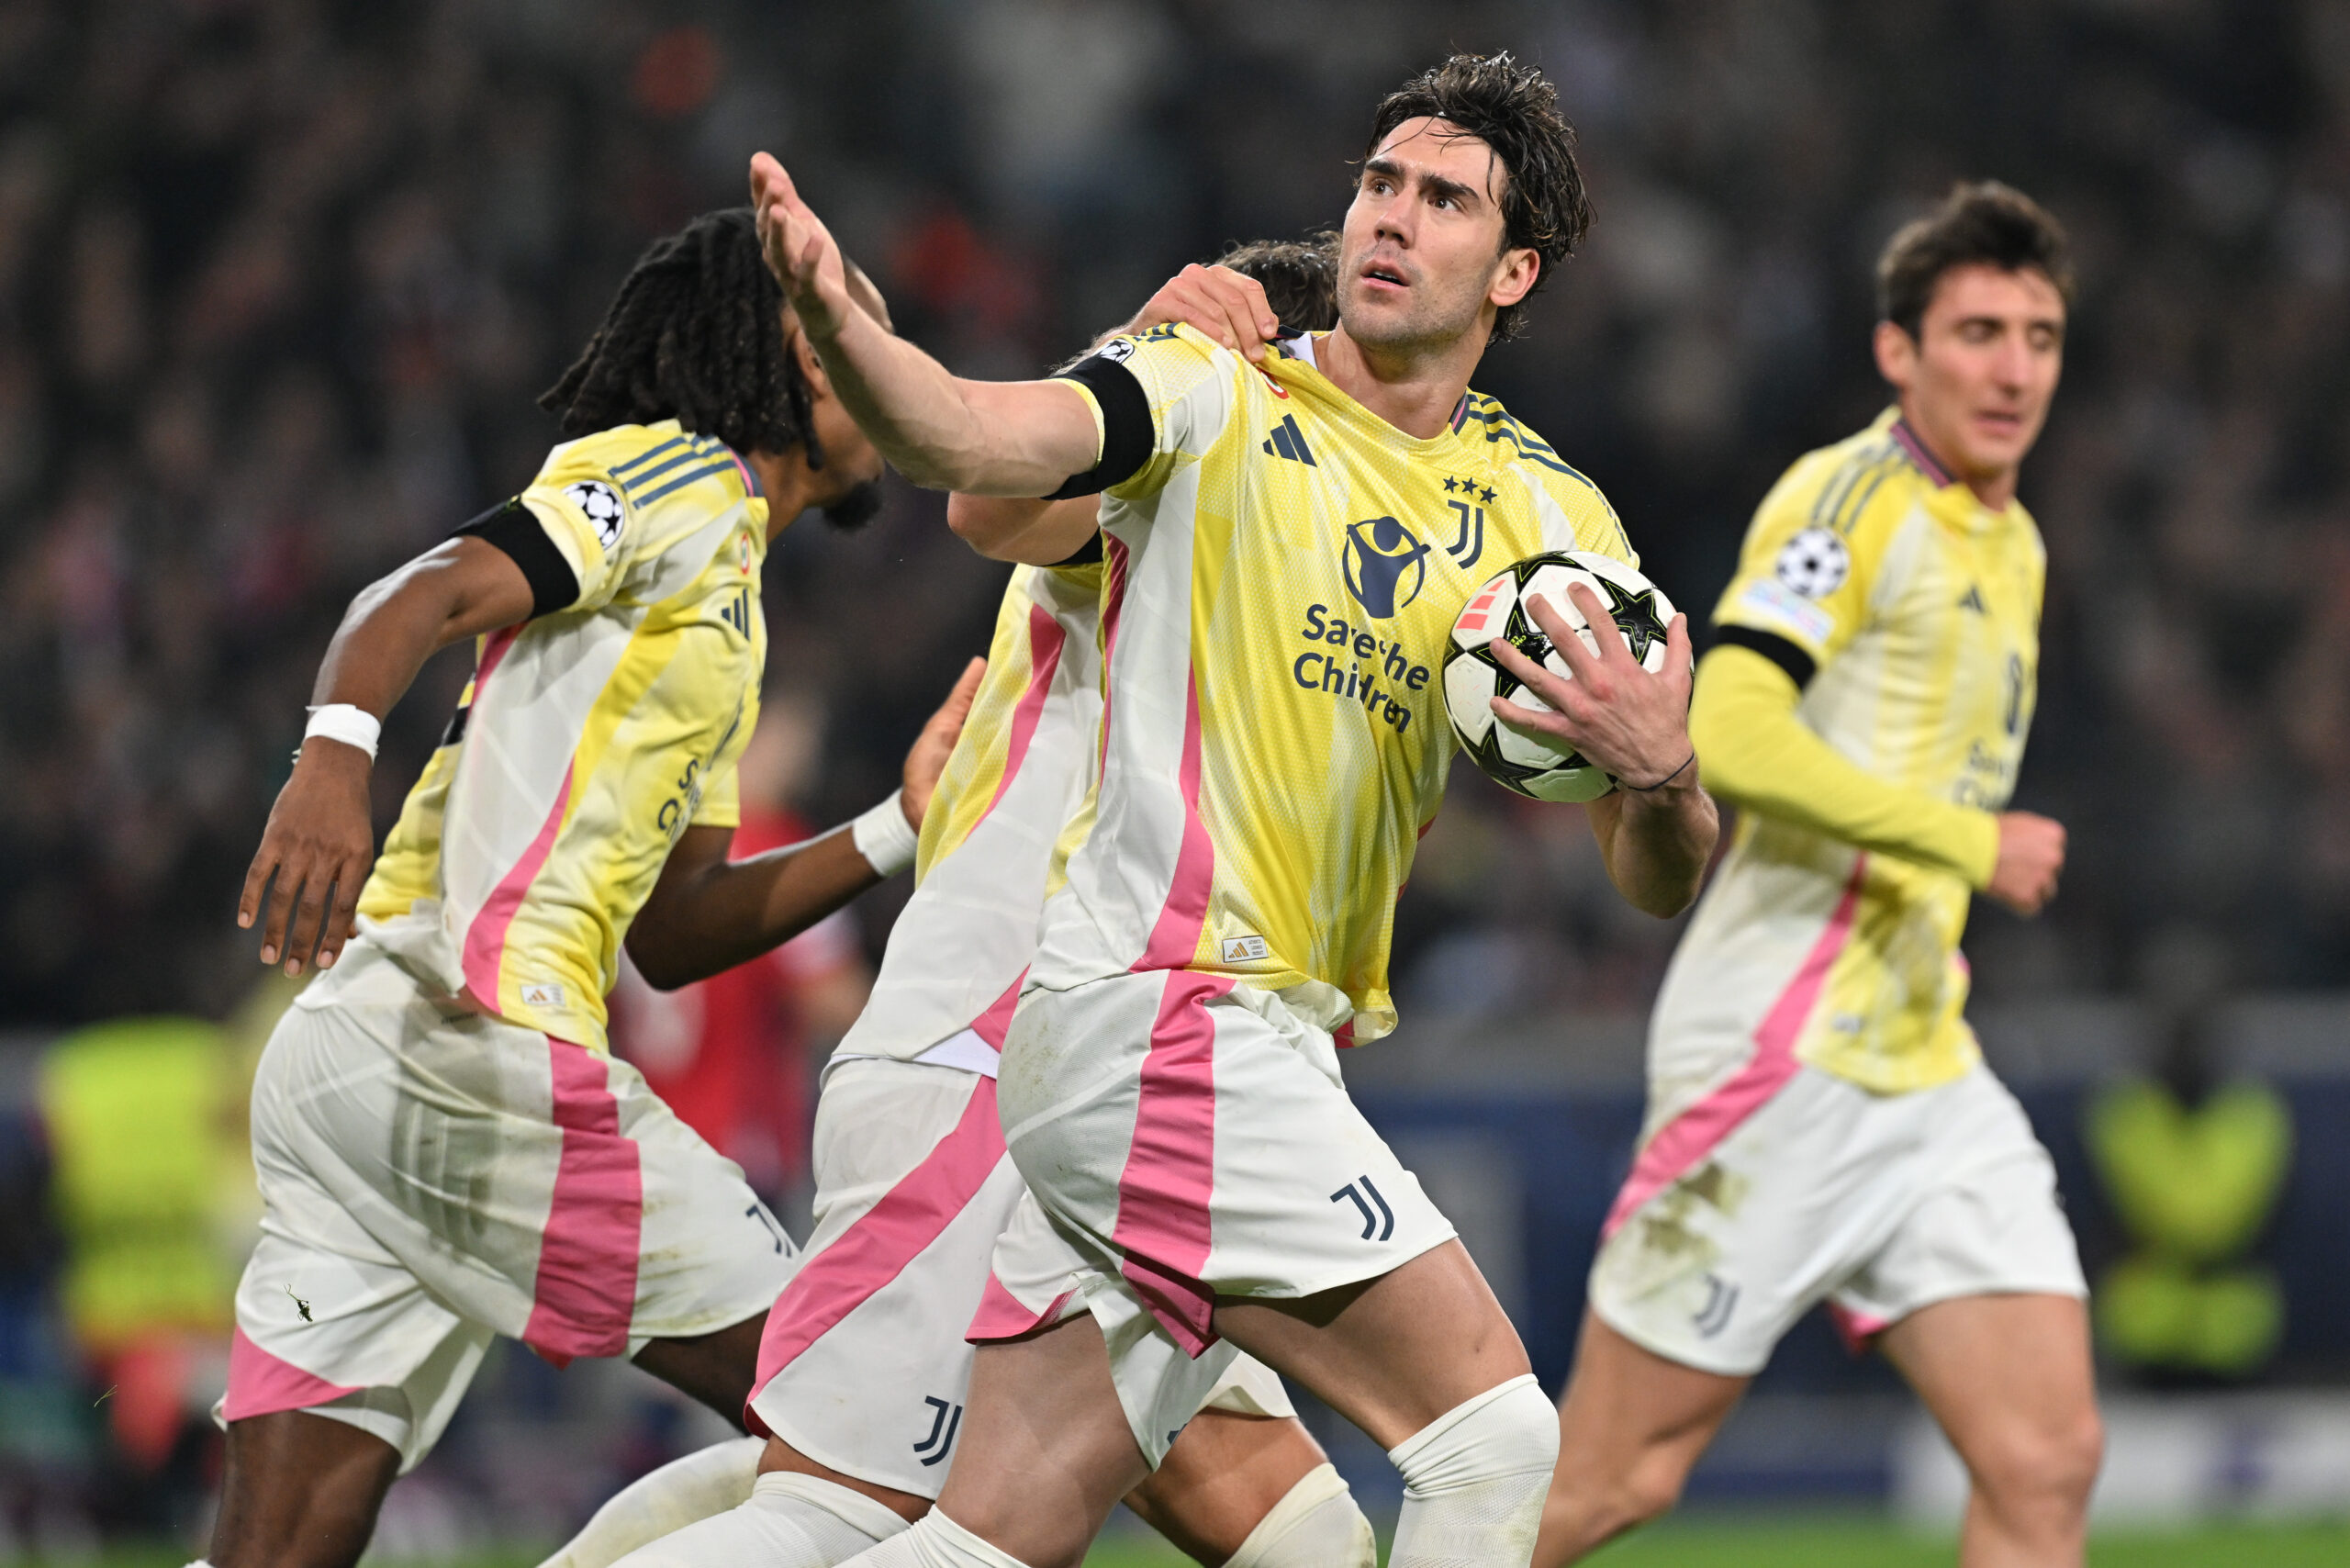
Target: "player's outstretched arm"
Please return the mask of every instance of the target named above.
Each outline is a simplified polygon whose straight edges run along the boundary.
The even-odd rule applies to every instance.
[[[879,881],[885,875],[859,846],[854,824],[845,824],[812,839],[738,861],[730,860],[731,827],[690,827],[681,835],[625,939],[630,955],[647,981],[661,991],[676,989],[751,960],[800,934]],[[960,734],[986,665],[975,657],[909,752],[894,804],[913,834],[918,834],[936,783]]]
[[[910,342],[894,336],[852,301],[839,247],[776,160],[761,152],[751,161],[752,201],[766,254],[843,405],[890,465],[917,485],[979,495],[1044,497],[1098,463],[1102,436],[1096,414],[1081,391],[1065,382],[994,383],[961,380]]]
[[[1585,808],[1612,881],[1633,906],[1663,918],[1677,914],[1695,900],[1719,831],[1716,804],[1700,786],[1688,725],[1693,659],[1685,616],[1676,615],[1669,627],[1665,666],[1651,675],[1634,658],[1614,622],[1589,588],[1577,584],[1569,589],[1600,648],[1594,655],[1551,605],[1539,598],[1528,601],[1531,615],[1573,673],[1569,680],[1536,665],[1504,640],[1493,645],[1497,658],[1550,710],[1545,713],[1495,698],[1493,711],[1505,722],[1571,747],[1615,776],[1620,787]]]
[[[1094,350],[1111,339],[1175,323],[1189,324],[1214,341],[1259,362],[1281,326],[1258,280],[1227,267],[1191,264],[1163,285],[1131,319],[1095,339]],[[977,496],[957,492],[949,498],[949,527],[980,554],[996,559],[1049,566],[1065,560],[1083,547],[1098,525],[1099,505],[1093,496],[1052,501],[1023,498]]]
[[[331,967],[349,935],[358,898],[375,855],[369,790],[372,755],[358,745],[318,735],[306,740],[274,804],[240,898],[237,922],[241,928],[264,921],[259,958],[265,964],[284,959],[287,975],[298,975],[314,949],[319,969]],[[380,721],[408,687],[427,657],[453,642],[520,622],[532,614],[534,594],[521,569],[508,554],[476,537],[458,537],[435,547],[364,590],[353,601],[330,645],[313,689],[314,706],[351,705]]]

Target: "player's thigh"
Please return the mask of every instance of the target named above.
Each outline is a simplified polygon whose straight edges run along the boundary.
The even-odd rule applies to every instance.
[[[632,1359],[637,1366],[712,1408],[740,1428],[744,1406],[753,1390],[766,1312],[760,1312],[737,1323],[705,1335],[649,1339]]]
[[[1296,1299],[1224,1298],[1216,1305],[1214,1323],[1222,1336],[1315,1394],[1385,1448],[1393,1448],[1455,1406],[1531,1369],[1520,1339],[1464,1248],[1453,1238],[1376,1278]]]
[[[1202,1562],[1219,1563],[1235,1554],[1256,1527],[1306,1473],[1326,1462],[1323,1450],[1294,1417],[1276,1417],[1208,1407],[1188,1423],[1157,1470],[1125,1498],[1128,1507],[1182,1551]]]
[[[1113,1382],[1110,1353],[1102,1329],[1091,1313],[1078,1312],[1019,1339],[981,1344],[974,1358],[962,1441],[937,1504],[949,1517],[1032,1568],[1077,1563],[1116,1503],[1143,1481],[1150,1471]]]
[[[1920,1396],[1977,1480],[1996,1484],[2009,1477],[2069,1486],[2085,1493],[2102,1447],[2086,1303],[2070,1294],[2018,1294],[1964,1296],[1924,1306],[1886,1329],[1880,1342],[1884,1351]]]
[[[1662,1493],[1677,1495],[1680,1484],[1740,1398],[1751,1379],[1702,1371],[1660,1356],[1627,1338],[1587,1310],[1572,1373],[1560,1401],[1561,1452],[1554,1494],[1619,1488],[1634,1479]]]

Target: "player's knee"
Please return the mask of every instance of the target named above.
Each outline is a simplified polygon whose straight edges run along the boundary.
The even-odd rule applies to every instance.
[[[1603,1467],[1561,1463],[1545,1506],[1545,1534],[1562,1540],[1594,1545],[1660,1518],[1678,1505],[1686,1480],[1687,1467],[1677,1453],[1653,1449],[1628,1455],[1626,1463]]]
[[[1531,1376],[1524,1376],[1479,1395],[1391,1450],[1390,1457],[1403,1475],[1409,1495],[1429,1496],[1475,1486],[1501,1478],[1539,1473],[1547,1478],[1555,1470],[1559,1446],[1557,1413]]]
[[[1634,1464],[1616,1481],[1611,1499],[1618,1529],[1630,1529],[1649,1522],[1671,1511],[1680,1501],[1688,1470],[1678,1454],[1652,1449],[1639,1456]]]
[[[1377,1553],[1374,1530],[1334,1467],[1326,1462],[1306,1473],[1257,1525],[1224,1568],[1376,1568]]]
[[[1406,1485],[1391,1563],[1396,1568],[1431,1568],[1439,1563],[1528,1561],[1536,1545],[1559,1448],[1558,1418],[1532,1376],[1525,1374],[1462,1404],[1389,1452]]]
[[[2102,1424],[2093,1408],[2060,1421],[2011,1423],[1992,1437],[1972,1443],[1965,1458],[1975,1483],[1991,1507],[2007,1514],[2053,1514],[2074,1518],[2085,1513],[2103,1457]]]

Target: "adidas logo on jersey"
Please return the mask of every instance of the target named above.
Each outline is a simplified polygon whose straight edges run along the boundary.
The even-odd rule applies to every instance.
[[[1969,589],[1957,600],[1957,608],[1971,610],[1979,614],[1987,614],[1987,607],[1980,592],[1979,585],[1970,585]]]
[[[1302,463],[1307,465],[1317,465],[1292,414],[1284,416],[1273,428],[1270,435],[1262,444],[1263,451],[1269,454]]]

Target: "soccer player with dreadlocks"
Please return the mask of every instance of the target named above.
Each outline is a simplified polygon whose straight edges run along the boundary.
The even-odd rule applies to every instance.
[[[851,825],[791,848],[730,863],[737,757],[754,725],[766,644],[758,574],[770,537],[811,507],[851,527],[873,511],[881,463],[838,402],[762,260],[749,212],[708,214],[644,253],[579,361],[543,399],[565,435],[528,488],[358,596],[325,655],[303,749],[272,814],[240,902],[240,924],[263,924],[262,961],[322,971],[276,1028],[254,1083],[252,1122],[264,1233],[241,1283],[227,1395],[228,1463],[212,1559],[223,1568],[327,1568],[358,1559],[389,1483],[433,1447],[495,1334],[520,1338],[550,1361],[621,1354],[736,1420],[751,1386],[764,1315],[789,1270],[791,1246],[740,1176],[606,1050],[604,1002],[623,944],[655,985],[678,986],[762,954],[912,860],[916,830],[981,670],[975,662],[907,759],[903,790]],[[379,858],[372,856],[368,778],[380,721],[436,649],[477,636],[476,673]],[[886,321],[879,296],[857,275],[859,307]]]

